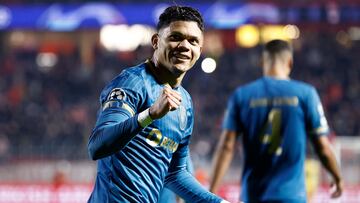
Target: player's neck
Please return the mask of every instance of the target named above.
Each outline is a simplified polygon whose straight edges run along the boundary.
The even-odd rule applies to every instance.
[[[273,67],[264,68],[263,72],[264,76],[271,77],[278,79],[289,79],[289,72],[288,70],[287,72],[285,67],[281,67],[271,66]]]
[[[159,83],[163,84],[168,83],[172,88],[180,86],[180,85],[185,74],[183,74],[179,76],[175,76],[165,67],[159,63],[154,62],[154,59],[149,59],[147,62],[149,65],[150,70],[153,74],[155,78]]]

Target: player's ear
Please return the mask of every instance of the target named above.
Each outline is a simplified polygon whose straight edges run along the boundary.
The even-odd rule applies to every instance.
[[[159,39],[159,35],[160,34],[156,33],[152,36],[151,40],[153,49],[156,50],[158,47]]]
[[[288,66],[291,71],[293,67],[293,57],[291,57],[288,61]]]

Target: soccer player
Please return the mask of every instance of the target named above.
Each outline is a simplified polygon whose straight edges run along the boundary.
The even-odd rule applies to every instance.
[[[343,183],[338,166],[327,136],[329,129],[318,94],[314,87],[308,84],[290,79],[289,75],[292,68],[292,48],[286,41],[274,40],[265,45],[263,53],[263,77],[251,83],[238,88],[230,98],[224,120],[221,140],[214,158],[213,174],[209,191],[215,192],[232,159],[237,138],[241,133],[244,151],[244,167],[242,175],[242,200],[247,203],[274,203],[301,203],[306,202],[304,167],[306,139],[310,139],[321,162],[330,174],[333,180],[334,186],[332,197],[339,197],[343,189]]]
[[[190,7],[170,6],[160,15],[157,27],[157,33],[152,36],[152,44],[154,51],[152,58],[136,66],[126,69],[111,81],[102,91],[100,97],[101,109],[95,126],[89,139],[88,148],[91,158],[98,161],[98,171],[95,185],[88,202],[98,203],[113,202],[132,202],[136,203],[147,202],[156,203],[160,192],[164,186],[172,190],[186,200],[193,202],[225,202],[220,198],[204,189],[186,169],[186,162],[188,155],[189,142],[194,122],[191,97],[181,85],[182,80],[188,70],[192,68],[194,64],[198,59],[202,50],[204,25],[202,17],[198,11]]]

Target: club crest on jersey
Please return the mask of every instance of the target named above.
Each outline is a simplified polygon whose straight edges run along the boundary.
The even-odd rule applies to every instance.
[[[185,129],[187,125],[187,115],[186,108],[182,105],[180,105],[179,108],[179,126],[181,130],[185,130]]]
[[[125,100],[126,96],[126,94],[124,90],[120,88],[115,88],[112,90],[111,91],[107,99],[107,101],[114,100]]]

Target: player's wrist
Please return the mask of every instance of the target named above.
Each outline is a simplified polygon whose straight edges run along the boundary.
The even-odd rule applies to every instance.
[[[334,180],[336,184],[342,184],[343,182],[342,178],[340,177],[335,177]]]
[[[150,115],[149,108],[148,108],[145,110],[140,113],[139,112],[138,118],[137,120],[141,127],[145,128],[146,127],[153,122],[153,120]]]

